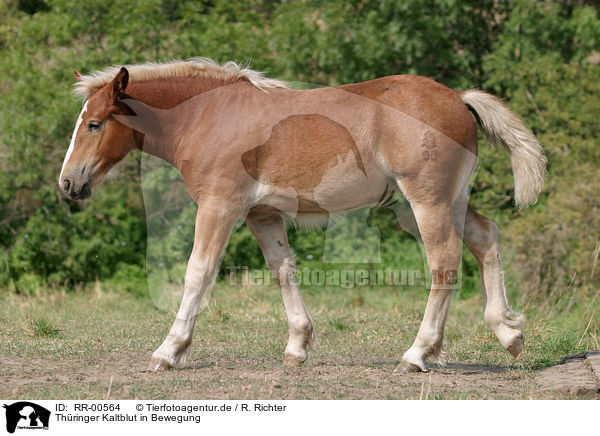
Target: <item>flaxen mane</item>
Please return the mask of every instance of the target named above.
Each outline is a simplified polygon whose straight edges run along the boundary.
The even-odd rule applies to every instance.
[[[259,89],[264,90],[271,88],[287,88],[287,84],[282,81],[265,77],[262,72],[255,71],[232,61],[227,62],[221,65],[209,58],[198,57],[183,61],[175,61],[167,63],[151,62],[126,66],[129,72],[129,81],[134,82],[173,77],[180,77],[207,76],[234,81],[242,80],[250,83]],[[85,99],[90,97],[93,93],[111,81],[119,71],[120,66],[112,66],[104,70],[91,73],[80,77],[75,85],[74,93]]]

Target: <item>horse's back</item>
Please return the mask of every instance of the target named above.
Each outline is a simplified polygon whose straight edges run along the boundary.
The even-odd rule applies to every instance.
[[[337,88],[363,96],[395,109],[425,124],[455,141],[477,154],[476,131],[476,126],[471,114],[461,99],[460,92],[451,89],[438,82],[426,77],[415,75],[394,75],[352,84],[342,85]]]

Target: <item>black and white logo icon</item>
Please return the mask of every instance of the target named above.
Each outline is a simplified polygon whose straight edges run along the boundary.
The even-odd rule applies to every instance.
[[[6,428],[9,433],[14,433],[16,429],[48,429],[51,412],[48,410],[34,403],[22,401],[23,402],[17,402],[10,405],[2,405],[6,410]]]

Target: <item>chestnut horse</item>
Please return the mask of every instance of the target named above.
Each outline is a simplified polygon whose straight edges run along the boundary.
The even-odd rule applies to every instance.
[[[159,64],[153,63],[110,69],[85,76],[77,74],[76,91],[86,100],[77,121],[59,179],[60,189],[72,199],[87,199],[105,174],[135,148],[159,157],[178,168],[191,195],[198,205],[194,244],[185,275],[184,293],[178,314],[163,344],[153,353],[148,370],[153,371],[181,366],[190,348],[195,321],[203,294],[213,285],[220,257],[236,221],[242,217],[258,241],[268,266],[281,287],[289,328],[289,338],[284,355],[284,365],[296,365],[305,360],[316,339],[314,327],[295,280],[295,260],[287,240],[284,217],[318,223],[325,215],[377,204],[390,190],[404,194],[413,210],[433,280],[423,319],[414,343],[404,354],[396,371],[426,371],[425,361],[431,357],[444,361],[442,347],[444,327],[461,257],[461,240],[476,257],[482,278],[484,318],[503,346],[516,358],[522,352],[524,316],[511,311],[507,301],[500,258],[498,227],[468,205],[468,182],[477,160],[477,124],[489,142],[498,143],[510,154],[515,183],[515,203],[520,207],[534,203],[544,183],[546,159],[533,133],[497,98],[478,90],[457,92],[425,77],[400,75],[329,88],[292,91],[283,83],[231,62],[221,65],[202,57],[188,61]]]

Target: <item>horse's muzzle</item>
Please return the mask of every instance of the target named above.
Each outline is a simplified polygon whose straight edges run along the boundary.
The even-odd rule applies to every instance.
[[[71,199],[76,200],[85,200],[91,197],[92,193],[92,184],[91,180],[88,181],[82,184],[78,184],[70,179],[66,178],[62,180],[60,186],[61,190]]]

